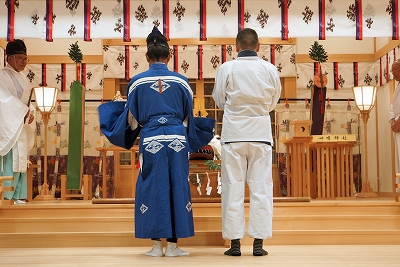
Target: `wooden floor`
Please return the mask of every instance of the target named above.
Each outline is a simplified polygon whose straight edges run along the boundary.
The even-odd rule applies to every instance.
[[[242,257],[232,257],[223,255],[225,248],[219,247],[209,247],[199,246],[182,248],[190,252],[190,256],[173,258],[169,257],[162,257],[156,258],[143,255],[150,248],[146,247],[96,247],[74,248],[18,248],[0,248],[0,266],[8,267],[13,266],[36,267],[92,267],[149,266],[189,266],[193,267],[200,266],[229,266],[238,267],[242,266],[295,267],[299,266],[312,267],[341,267],[346,266],[353,267],[368,266],[385,267],[400,266],[400,245],[297,245],[293,246],[287,245],[269,246],[266,241],[264,247],[269,251],[269,255],[262,257],[255,257],[251,255],[252,250],[250,246],[242,247]]]

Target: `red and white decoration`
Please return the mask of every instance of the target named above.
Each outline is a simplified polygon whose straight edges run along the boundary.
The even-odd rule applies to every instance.
[[[137,38],[145,38],[154,25],[170,38],[196,38],[203,41],[209,38],[234,38],[239,29],[246,27],[254,28],[258,33],[260,38],[270,38],[312,37],[323,40],[330,37],[353,37],[360,40],[366,37],[390,37],[398,41],[399,34],[398,23],[399,19],[398,0],[377,1],[371,0],[295,0],[235,0],[217,1],[195,0],[157,0],[151,1],[135,0],[131,1],[123,0],[35,0],[31,1],[7,0],[4,8],[0,8],[0,24],[7,27],[0,27],[0,37],[9,40],[16,38],[40,38],[50,42],[56,38],[90,41],[96,38],[129,40]],[[129,44],[124,46],[104,46],[104,64],[82,64],[83,83],[88,90],[102,90],[103,78],[122,78],[129,79],[136,74],[149,68],[144,56],[146,46]],[[192,79],[214,78],[216,69],[224,62],[238,57],[233,44],[215,45],[189,45],[170,46],[173,55],[168,67]],[[322,68],[328,78],[328,88],[338,90],[360,84],[383,85],[391,79],[390,67],[399,54],[398,47],[373,63],[367,62],[340,63],[336,62],[323,63]],[[297,77],[297,88],[302,89],[310,88],[315,66],[311,63],[296,63],[296,45],[262,45],[258,55],[278,67],[281,77]],[[71,64],[28,64],[25,71],[33,87],[43,84],[59,87],[62,91],[68,90],[75,78],[75,65]],[[0,49],[0,65],[5,66],[4,49]]]
[[[0,24],[7,27],[0,27],[0,37],[9,40],[16,38],[42,38],[50,42],[55,38],[80,38],[86,41],[90,41],[95,38],[118,38],[128,42],[131,38],[145,38],[154,25],[159,27],[168,38],[198,38],[202,40],[209,38],[234,38],[239,29],[246,27],[254,28],[258,32],[260,37],[272,37],[286,40],[292,37],[315,37],[323,40],[329,37],[353,37],[358,40],[367,37],[390,37],[397,41],[399,37],[399,22],[398,0],[313,0],[233,0],[217,1],[195,0],[156,0],[152,1],[134,0],[68,0],[64,1],[52,0],[34,0],[30,1],[8,0],[4,2],[6,7],[0,9]]]

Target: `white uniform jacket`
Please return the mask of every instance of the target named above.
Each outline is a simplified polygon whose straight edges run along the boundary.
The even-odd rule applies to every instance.
[[[243,141],[254,141],[269,142],[273,145],[271,122],[269,112],[274,109],[279,99],[281,92],[281,85],[279,75],[275,66],[257,56],[247,56],[245,57],[239,57],[235,60],[226,62],[220,66],[216,74],[216,81],[212,95],[218,107],[224,110],[222,129],[221,143]],[[236,64],[239,62],[243,64]]]

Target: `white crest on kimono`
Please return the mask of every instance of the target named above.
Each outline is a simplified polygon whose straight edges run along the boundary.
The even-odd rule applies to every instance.
[[[142,204],[140,208],[140,209],[143,215],[148,209],[148,207],[146,205]]]
[[[155,154],[161,149],[165,146],[164,145],[154,140],[152,141],[146,146],[145,150],[151,153]]]
[[[177,139],[175,139],[167,146],[170,148],[176,151],[177,152],[178,152],[184,148],[185,148],[185,147],[181,141]]]
[[[190,212],[192,209],[192,203],[190,202],[188,202],[186,206],[187,211]]]
[[[156,91],[159,91],[159,88],[158,81],[154,82],[150,87],[152,89]],[[163,92],[171,86],[163,81],[161,81],[162,92]]]
[[[168,120],[164,117],[160,117],[162,118],[159,118],[158,122],[160,122],[162,124],[166,123]]]

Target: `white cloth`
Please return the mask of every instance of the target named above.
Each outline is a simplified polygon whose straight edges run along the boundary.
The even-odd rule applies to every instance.
[[[396,87],[389,113],[389,121],[392,119],[398,120],[400,116],[400,82]],[[395,169],[396,173],[400,173],[400,133],[397,133],[393,132],[392,131],[395,142]],[[400,178],[396,178],[396,183],[400,183]],[[400,192],[400,189],[396,189],[396,192]]]
[[[396,87],[393,98],[393,100],[390,107],[389,116],[389,121],[393,119],[397,120],[400,116],[400,82]],[[395,142],[395,167],[396,173],[400,172],[400,133],[394,133],[393,131],[393,134]]]
[[[224,239],[242,239],[245,234],[245,225],[244,202],[245,183],[249,185],[250,195],[250,208],[248,233],[250,237],[262,239],[270,238],[272,234],[273,196],[272,167],[272,149],[273,139],[269,112],[274,109],[279,99],[281,91],[281,85],[277,68],[270,63],[252,55],[244,57],[240,56],[235,60],[224,63],[217,71],[213,94],[214,99],[218,107],[224,110],[221,138],[222,148],[221,157],[222,191],[221,195],[222,209],[222,233]],[[268,141],[271,145],[266,144]]]
[[[389,116],[389,122],[391,119],[395,119],[397,120],[400,116],[400,82],[396,87],[392,103],[390,107]]]
[[[222,163],[221,167],[222,179],[222,186],[221,200],[222,206],[222,234],[224,239],[242,239],[245,235],[245,224],[244,201],[245,184],[247,183],[250,193],[250,207],[248,229],[248,235],[253,238],[266,239],[272,237],[273,196],[272,163],[272,147],[263,143],[253,142],[241,142],[222,145]]]
[[[30,89],[26,78],[23,73],[18,72],[8,65],[1,70],[0,71],[0,156],[4,156],[6,154],[12,149],[13,153],[13,172],[24,172],[27,170],[28,162],[28,152],[33,146],[33,140],[28,139],[32,136],[33,126],[24,121],[25,116],[30,108],[27,106],[30,93]]]
[[[281,91],[281,85],[279,75],[275,66],[268,62],[255,56],[239,57],[235,60],[227,62],[221,65],[217,72],[215,81],[214,90],[212,95],[218,107],[224,110],[221,139],[221,143],[236,141],[265,141],[273,143],[271,124],[269,113],[274,109],[279,99]]]

